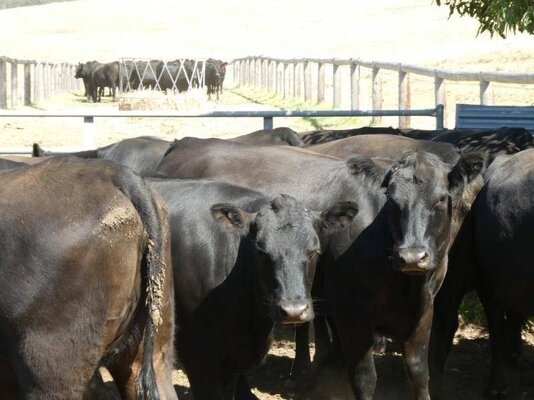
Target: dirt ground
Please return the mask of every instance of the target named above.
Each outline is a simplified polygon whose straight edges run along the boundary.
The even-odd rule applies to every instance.
[[[294,399],[299,400],[337,400],[354,398],[343,370],[322,372],[316,381],[297,384],[288,381],[295,349],[294,342],[290,339],[293,333],[287,328],[278,328],[275,332],[275,341],[263,365],[256,371],[249,375],[249,381],[255,394],[262,400]],[[455,338],[455,344],[450,355],[443,383],[443,398],[454,400],[485,400],[483,394],[489,372],[489,343],[487,334],[480,328],[473,325],[460,328]],[[374,400],[407,400],[411,398],[401,356],[393,343],[385,355],[374,355],[378,379]],[[518,368],[514,369],[509,368],[507,372],[508,392],[508,400],[525,400],[534,398],[534,380],[532,376],[534,369],[534,337],[528,333],[524,338],[524,356]],[[173,373],[173,383],[181,400],[193,400],[187,377],[180,368]],[[104,379],[107,383],[105,392],[100,395],[101,400],[116,400],[118,396],[108,374],[103,370]]]

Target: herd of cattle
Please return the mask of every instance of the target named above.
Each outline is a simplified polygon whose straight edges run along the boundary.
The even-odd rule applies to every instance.
[[[105,88],[109,88],[114,101],[116,97],[116,90],[120,87],[123,92],[135,90],[150,89],[163,91],[184,92],[195,87],[206,86],[209,100],[212,94],[216,94],[217,100],[222,90],[226,72],[227,62],[210,58],[204,61],[190,59],[167,61],[156,60],[146,61],[126,60],[121,63],[117,61],[109,63],[102,63],[95,61],[90,61],[78,64],[75,71],[75,78],[82,79],[85,87],[85,95],[88,101],[100,102]]]
[[[465,293],[476,289],[486,312],[491,344],[490,397],[501,398],[506,392],[505,367],[508,357],[517,361],[522,349],[521,329],[526,317],[534,314],[534,139],[527,130],[514,128],[475,132],[445,131],[400,131],[389,127],[297,133],[285,127],[269,131],[259,131],[227,140],[187,138],[170,142],[153,137],[130,138],[99,149],[55,157],[34,144],[34,156],[43,158],[5,158],[0,160],[0,342],[0,391],[2,398],[73,399],[86,395],[100,366],[107,366],[123,399],[177,399],[171,378],[176,355],[183,364],[195,399],[254,399],[245,376],[263,361],[271,344],[274,323],[297,326],[295,377],[311,368],[307,324],[313,320],[316,351],[312,368],[317,371],[340,359],[344,364],[356,399],[372,399],[377,378],[373,360],[373,342],[386,335],[400,343],[414,400],[438,399],[444,368],[458,324],[458,310]]]

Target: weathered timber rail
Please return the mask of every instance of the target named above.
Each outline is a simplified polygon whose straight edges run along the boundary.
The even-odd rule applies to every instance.
[[[480,105],[494,105],[492,83],[523,84],[534,84],[534,73],[472,72],[460,72],[441,69],[427,68],[401,63],[367,61],[359,59],[332,59],[316,58],[282,59],[259,56],[252,56],[233,60],[234,83],[239,86],[253,86],[260,89],[269,90],[285,98],[300,98],[306,101],[315,101],[319,103],[325,100],[326,79],[325,74],[325,65],[331,65],[332,73],[332,108],[341,107],[341,92],[348,89],[341,87],[341,66],[349,66],[350,96],[350,108],[357,111],[360,107],[361,68],[371,69],[372,110],[377,111],[382,109],[382,82],[380,74],[382,70],[398,72],[398,110],[406,110],[411,108],[410,74],[434,78],[434,106],[441,104],[446,108],[445,81],[464,81],[479,82],[480,92]],[[410,116],[400,115],[399,120],[399,127],[406,128],[410,126]],[[380,123],[380,116],[373,117],[373,123]],[[316,83],[312,82],[312,67],[315,73]]]

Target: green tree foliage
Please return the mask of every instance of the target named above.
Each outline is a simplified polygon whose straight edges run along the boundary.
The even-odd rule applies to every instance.
[[[534,0],[435,0],[439,6],[444,5],[449,7],[450,15],[457,13],[462,16],[467,15],[476,18],[480,22],[479,33],[487,31],[493,36],[496,33],[504,38],[509,32],[526,32],[534,35]]]
[[[50,3],[66,1],[73,1],[71,0],[0,0],[0,9],[4,9],[20,7],[40,5]]]

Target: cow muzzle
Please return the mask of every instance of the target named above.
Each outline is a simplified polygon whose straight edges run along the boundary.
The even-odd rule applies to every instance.
[[[276,321],[282,324],[300,324],[311,321],[314,317],[313,307],[311,301],[307,300],[301,301],[283,301],[274,307],[274,316]]]
[[[426,250],[422,248],[406,248],[402,249],[399,249],[396,256],[396,265],[398,270],[403,273],[410,274],[423,274],[433,269],[430,256]]]

